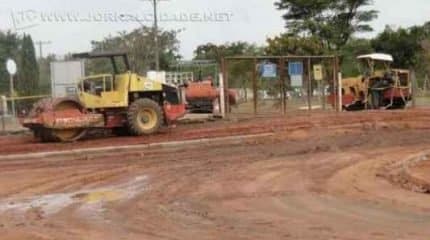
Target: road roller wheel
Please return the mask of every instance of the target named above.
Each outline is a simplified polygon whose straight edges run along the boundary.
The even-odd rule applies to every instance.
[[[162,109],[157,102],[146,98],[144,99],[139,99],[132,103],[129,108],[127,115],[128,124],[130,133],[137,136],[146,135],[152,134],[157,132],[161,127],[164,121],[164,117]]]
[[[62,98],[60,99],[44,99],[36,103],[30,113],[30,117],[35,117],[39,114],[47,114],[55,118],[72,118],[75,116],[80,117],[84,112],[84,107],[77,101],[73,99],[67,98]],[[87,130],[79,128],[73,129],[51,129],[43,127],[38,127],[33,129],[32,130],[35,137],[39,139],[43,142],[69,142],[76,141],[85,136]]]
[[[64,130],[52,130],[52,134],[54,138],[58,141],[65,142],[70,142],[77,141],[86,135],[86,129],[68,129]]]
[[[85,136],[87,131],[84,129],[72,129],[62,130],[44,129],[40,129],[38,130],[33,132],[36,138],[40,139],[43,142],[49,143],[50,142],[71,142],[76,141],[80,139]]]
[[[55,142],[59,140],[56,140],[52,134],[51,130],[50,129],[46,129],[42,128],[44,129],[38,129],[37,134],[41,141],[46,143],[49,142]]]
[[[41,130],[39,129],[33,129],[32,131],[34,138],[39,139],[41,139]]]
[[[79,103],[71,100],[65,99],[66,100],[61,100],[53,104],[52,110],[56,117],[66,117],[70,114],[74,114],[78,115],[82,114],[83,110],[83,106]],[[50,132],[54,141],[69,142],[76,141],[82,138],[86,133],[86,129],[52,129]]]

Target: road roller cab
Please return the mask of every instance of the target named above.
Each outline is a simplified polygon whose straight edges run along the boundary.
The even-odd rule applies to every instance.
[[[185,106],[181,101],[180,91],[177,87],[150,80],[131,71],[126,53],[81,53],[72,55],[76,58],[85,59],[107,58],[111,61],[113,72],[108,74],[100,74],[88,76],[78,81],[78,92],[76,98],[68,98],[46,99],[36,103],[28,118],[23,120],[23,125],[33,131],[35,136],[43,141],[75,141],[83,137],[88,129],[95,128],[101,128],[112,129],[113,133],[120,135],[147,135],[155,133],[164,125],[168,125],[184,115],[186,111]],[[123,60],[121,64],[117,63],[118,58]],[[124,69],[119,69],[120,65]]]

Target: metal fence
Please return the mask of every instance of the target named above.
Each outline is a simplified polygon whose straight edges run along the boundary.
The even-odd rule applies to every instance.
[[[333,110],[339,109],[337,90],[339,63],[337,56],[239,56],[237,57],[227,57],[222,60],[221,67],[224,81],[225,89],[235,89],[239,96],[239,103],[234,107],[227,106],[226,109],[231,109],[230,114],[285,114],[292,111]],[[328,104],[326,100],[329,94],[334,94],[334,105]]]
[[[428,76],[417,77],[412,69],[411,74],[411,75],[413,90],[413,100],[411,104],[409,105],[412,107],[430,107],[430,81],[428,77]]]
[[[51,97],[50,95],[39,95],[37,96],[29,96],[8,98],[5,96],[0,96],[0,129],[2,133],[23,130],[19,122],[19,119],[27,115],[31,109],[34,103],[44,98]]]
[[[192,72],[166,72],[166,79],[165,79],[167,84],[175,85],[176,86],[183,85],[188,82],[192,82],[194,79],[194,73]]]

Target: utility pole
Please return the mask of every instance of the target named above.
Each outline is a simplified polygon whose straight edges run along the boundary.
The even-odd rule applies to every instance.
[[[10,74],[10,97],[11,101],[12,115],[14,118],[16,115],[15,101],[14,97],[15,99],[14,90],[14,75]]]
[[[39,49],[39,58],[42,59],[43,57],[43,47],[44,45],[48,45],[52,43],[51,41],[36,41],[35,44],[38,45]]]
[[[155,51],[155,57],[156,71],[159,71],[160,69],[160,62],[159,51],[158,26],[158,21],[157,0],[153,0],[154,19],[154,33]]]

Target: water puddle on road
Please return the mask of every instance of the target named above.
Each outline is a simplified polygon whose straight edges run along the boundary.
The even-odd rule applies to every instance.
[[[30,210],[37,209],[41,211],[46,215],[52,215],[73,204],[80,204],[83,208],[87,205],[92,205],[100,207],[105,203],[122,201],[130,199],[141,193],[146,189],[148,181],[148,176],[139,176],[129,181],[115,185],[93,189],[85,189],[77,192],[67,193],[61,193],[42,195],[29,198],[11,198],[3,200],[0,200],[0,213],[11,211],[20,212],[24,213]]]

